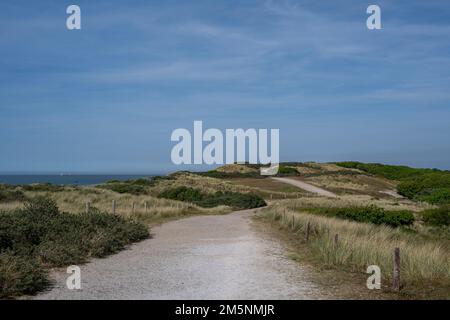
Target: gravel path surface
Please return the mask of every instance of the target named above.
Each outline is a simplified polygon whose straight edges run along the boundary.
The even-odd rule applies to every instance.
[[[64,272],[59,271],[52,274],[55,284],[53,288],[35,297],[37,299],[319,299],[327,296],[325,290],[313,284],[305,268],[286,257],[282,244],[274,238],[258,230],[251,219],[254,210],[245,210],[226,215],[214,216],[197,216],[166,223],[152,229],[153,238],[137,243],[129,249],[104,259],[96,259],[89,263],[81,266],[82,290],[68,290],[65,284],[68,275]]]
[[[323,189],[304,182],[297,180],[287,178],[283,178],[273,177],[272,179],[289,184],[293,185],[304,190],[314,193],[316,193],[323,196],[335,198],[337,197],[337,195],[329,191]]]

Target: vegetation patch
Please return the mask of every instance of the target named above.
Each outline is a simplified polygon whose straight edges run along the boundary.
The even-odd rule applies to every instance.
[[[126,194],[139,195],[148,194],[147,186],[148,187],[154,186],[155,182],[149,179],[143,178],[138,179],[122,181],[116,180],[112,180],[108,181],[104,184],[99,185],[98,188],[106,189],[122,194]]]
[[[441,172],[436,172],[423,175],[422,176],[409,179],[402,181],[397,187],[398,193],[410,199],[428,202],[434,204],[450,204],[450,173],[443,171]]]
[[[415,221],[413,213],[407,210],[395,211],[387,211],[374,205],[360,207],[336,208],[338,207],[318,208],[308,208],[307,211],[327,216],[356,221],[370,223],[378,225],[384,224],[392,227],[407,226],[412,225]]]
[[[0,189],[0,202],[8,202],[21,201],[25,201],[26,199],[26,197],[24,193],[20,190],[4,190]]]
[[[262,179],[266,177],[262,175],[258,172],[228,172],[213,170],[211,170],[206,172],[202,172],[194,173],[203,176],[214,178],[223,179],[245,178],[257,178]]]
[[[25,204],[24,209],[0,213],[0,298],[13,297],[22,294],[31,294],[44,288],[48,283],[46,267],[59,267],[74,264],[82,263],[91,257],[103,257],[121,250],[128,244],[147,238],[149,234],[145,226],[119,216],[100,212],[93,207],[88,213],[80,214],[61,213],[53,200],[43,197],[36,197]]]
[[[299,174],[298,170],[294,167],[287,166],[283,165],[279,165],[279,169],[277,175],[280,176],[298,176]]]
[[[337,165],[347,168],[357,169],[392,180],[396,180],[401,181],[397,187],[397,192],[401,195],[413,200],[423,201],[434,204],[450,204],[450,171],[446,171],[435,169],[426,169],[412,168],[405,166],[396,166],[373,163],[368,164],[357,162],[338,162]]]
[[[26,191],[43,192],[58,192],[65,191],[66,187],[61,185],[56,185],[49,183],[37,183],[39,184],[22,185],[20,186],[22,190]]]
[[[221,205],[225,205],[233,208],[234,209],[246,209],[262,207],[266,205],[266,201],[257,195],[249,193],[248,194],[226,191],[225,192],[219,191],[211,194],[203,193],[200,190],[184,186],[177,187],[168,189],[159,194],[159,197],[169,199],[190,202],[202,207],[212,208]]]
[[[369,265],[378,265],[382,271],[382,283],[390,283],[392,279],[393,260],[392,256],[394,248],[400,248],[401,256],[401,280],[402,292],[410,292],[415,293],[419,290],[427,290],[431,286],[434,292],[444,292],[444,298],[448,298],[448,290],[450,283],[449,252],[444,243],[436,240],[426,241],[416,234],[405,232],[399,228],[395,229],[385,225],[378,225],[355,222],[321,215],[292,212],[280,206],[273,206],[262,210],[262,217],[273,223],[294,234],[305,244],[305,248],[325,267],[343,269],[359,273],[364,272]],[[309,235],[308,242],[304,241],[306,231]],[[335,238],[336,233],[339,237],[336,243]]]
[[[446,227],[450,225],[450,206],[443,206],[441,207],[436,209],[432,209],[426,210],[422,212],[422,218],[425,224],[427,224],[433,226],[442,226]]]

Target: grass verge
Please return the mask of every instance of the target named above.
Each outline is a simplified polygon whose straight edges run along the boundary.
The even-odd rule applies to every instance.
[[[438,298],[450,298],[450,256],[445,242],[433,241],[425,241],[420,237],[383,225],[376,225],[356,222],[318,215],[294,212],[278,206],[272,206],[261,211],[261,215],[265,220],[275,224],[299,238],[309,249],[312,255],[325,267],[346,270],[359,273],[364,272],[369,265],[377,265],[381,268],[383,283],[390,283],[393,266],[392,253],[394,248],[399,247],[401,251],[401,273],[402,293],[418,296],[422,292],[431,290]],[[310,235],[307,245],[304,240],[308,222],[310,226]],[[339,234],[337,246],[334,241],[335,234]]]

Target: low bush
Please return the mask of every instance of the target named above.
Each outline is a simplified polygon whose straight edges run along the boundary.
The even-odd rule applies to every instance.
[[[22,191],[18,190],[0,190],[0,202],[9,202],[20,201],[24,201],[27,199],[25,195]]]
[[[45,267],[57,267],[84,262],[91,257],[102,257],[116,252],[124,248],[128,244],[144,239],[149,235],[145,226],[119,216],[100,212],[93,207],[88,213],[78,215],[60,212],[54,201],[43,197],[38,197],[29,201],[23,209],[0,213],[0,270],[14,270],[5,273],[1,272],[0,281],[0,297],[6,297],[20,294],[31,293],[41,289],[45,281],[41,279],[45,273]],[[36,271],[36,280],[27,274],[30,268]]]
[[[183,186],[168,189],[159,194],[159,198],[165,198],[175,200],[191,202],[202,207],[215,207],[221,205],[229,206],[235,209],[247,209],[261,207],[266,205],[265,201],[257,195],[251,194],[245,194],[233,192],[223,192],[219,191],[215,193],[211,194],[202,193],[200,190]]]
[[[280,176],[295,176],[300,174],[296,168],[283,165],[280,165],[279,168],[277,175]]]
[[[439,208],[426,210],[421,213],[422,214],[422,218],[425,223],[426,224],[434,226],[449,226],[450,224],[450,206],[444,206]]]
[[[107,189],[118,193],[125,194],[130,194],[137,195],[148,194],[148,191],[146,187],[154,186],[156,179],[140,178],[138,179],[121,181],[119,180],[109,180],[104,184],[97,186],[100,188]]]
[[[440,189],[436,189],[428,191],[426,190],[424,191],[418,196],[419,200],[427,202],[433,204],[438,204],[436,205],[450,203],[450,188],[445,189],[444,188]]]
[[[183,186],[179,186],[181,187],[178,187],[167,189],[161,193],[159,195],[160,198],[164,198],[169,199],[176,200],[180,201],[193,202],[193,203],[201,201],[205,198],[205,194],[203,194],[200,190],[188,187]]]
[[[404,210],[402,211],[387,211],[382,208],[371,205],[372,206],[360,207],[336,208],[332,207],[328,208],[314,208],[308,209],[309,211],[323,215],[361,222],[371,223],[378,225],[384,224],[392,227],[407,226],[413,224],[415,220],[412,212]]]
[[[450,203],[450,173],[432,173],[403,181],[397,186],[398,193],[410,199],[425,201],[434,204],[443,204]]]
[[[19,186],[25,191],[46,192],[57,192],[64,191],[65,187],[61,185],[56,185],[49,183],[40,183],[36,184],[25,185]]]
[[[258,172],[227,172],[212,170],[210,171],[204,172],[200,172],[194,173],[203,176],[221,179],[246,178],[258,178],[262,179],[266,177],[262,175]]]
[[[433,169],[412,168],[405,166],[396,166],[373,163],[368,164],[357,162],[338,162],[337,165],[347,168],[355,168],[372,174],[381,176],[385,178],[400,181],[397,187],[397,192],[401,195],[413,200],[424,201],[434,204],[450,204],[450,172],[448,171]]]
[[[244,194],[232,192],[220,192],[220,191],[210,196],[206,197],[202,200],[197,203],[199,206],[206,207],[215,207],[221,205],[225,205],[231,207],[235,209],[248,209],[261,207],[266,206],[266,202],[262,198],[257,195],[253,194]]]
[[[432,169],[412,168],[407,166],[389,165],[382,164],[378,163],[364,163],[353,161],[349,161],[345,162],[339,162],[335,163],[336,165],[347,168],[354,169],[358,169],[365,172],[375,175],[381,176],[393,180],[400,180],[407,179],[420,176],[429,173],[437,172],[441,171],[436,169]]]
[[[20,256],[13,252],[10,251],[0,252],[0,298],[14,297],[23,294],[32,294],[43,289],[48,286],[49,283],[46,270],[40,265],[34,257],[24,255]]]

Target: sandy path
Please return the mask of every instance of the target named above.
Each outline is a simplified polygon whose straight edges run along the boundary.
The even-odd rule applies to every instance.
[[[272,179],[295,186],[304,190],[314,193],[316,193],[323,196],[335,198],[337,197],[337,195],[331,192],[312,185],[301,181],[287,178],[272,177]]]
[[[152,229],[153,238],[134,245],[129,249],[104,259],[96,259],[85,265],[81,265],[82,290],[68,290],[65,285],[67,275],[63,272],[54,272],[55,286],[49,291],[38,295],[36,299],[314,299],[326,297],[328,291],[313,284],[305,268],[285,256],[284,248],[276,238],[258,231],[251,219],[253,211],[247,210],[219,216],[197,216],[167,223]]]

